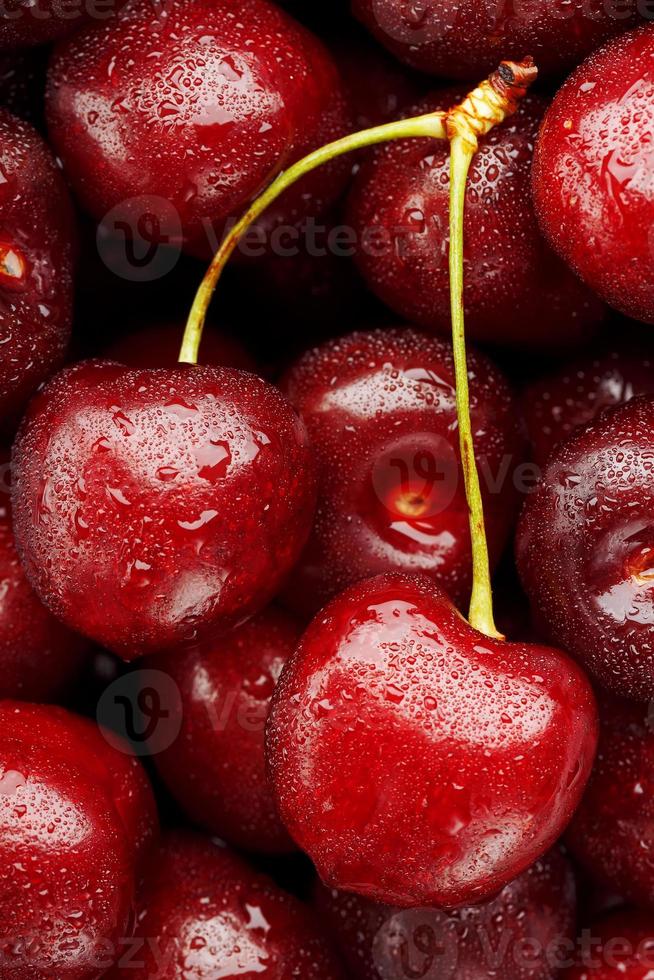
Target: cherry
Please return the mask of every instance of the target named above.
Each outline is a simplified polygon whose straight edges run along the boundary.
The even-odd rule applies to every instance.
[[[48,612],[29,585],[17,554],[11,523],[10,488],[7,480],[0,490],[0,697],[49,701],[61,696],[81,672],[88,646],[82,638],[71,632]]]
[[[178,686],[181,696],[181,728],[179,736],[169,748],[155,756],[156,765],[166,784],[185,812],[192,820],[234,845],[248,850],[274,853],[291,851],[295,848],[277,816],[265,772],[263,734],[271,697],[282,667],[295,648],[300,632],[298,624],[282,611],[272,607],[209,646],[181,653],[175,651],[152,660],[152,666],[167,673]]]
[[[653,449],[654,401],[642,396],[606,412],[573,435],[550,455],[536,492],[527,499],[520,521],[516,541],[517,564],[526,592],[553,637],[580,660],[609,689],[624,696],[645,700],[654,696],[654,607],[652,593],[652,534],[651,461]]]
[[[486,903],[448,913],[429,908],[404,910],[376,904],[360,897],[319,887],[316,896],[319,913],[328,923],[352,976],[358,980],[383,980],[387,978],[432,977],[445,980],[547,980],[554,976],[554,966],[562,956],[562,947],[575,939],[575,877],[569,862],[555,848]]]
[[[542,98],[527,96],[512,119],[483,138],[472,166],[466,191],[465,246],[464,258],[466,327],[469,336],[480,341],[536,347],[567,347],[586,339],[603,315],[603,306],[550,251],[539,232],[531,202],[529,182],[534,140],[546,105]],[[362,274],[373,292],[404,319],[449,335],[450,327],[448,251],[449,189],[449,149],[442,140],[411,140],[385,145],[373,152],[361,169],[350,196],[349,215],[358,243],[356,258]],[[415,113],[432,111],[455,104],[462,92],[449,90],[432,95],[417,106]]]
[[[605,918],[594,926],[590,940],[581,951],[578,964],[564,973],[564,980],[650,980],[654,966],[654,928],[650,914],[631,910],[617,913]]]
[[[111,965],[120,939],[128,934],[138,869],[146,857],[156,829],[156,807],[146,778],[137,760],[111,747],[93,723],[55,707],[6,701],[0,702],[0,940],[3,980],[93,980]]]
[[[332,602],[312,623],[283,671],[273,698],[266,734],[270,772],[280,815],[296,843],[311,856],[325,884],[380,902],[403,907],[422,904],[446,907],[476,903],[491,897],[538,859],[553,843],[570,820],[590,772],[597,738],[595,701],[585,676],[562,652],[543,646],[503,642],[472,629],[430,579],[396,574],[376,577],[351,588]]]
[[[349,122],[338,74],[328,54],[317,39],[268,0],[242,0],[236,9],[230,0],[174,0],[158,13],[148,0],[130,0],[110,23],[87,28],[57,49],[48,75],[47,114],[51,137],[70,180],[85,209],[100,220],[113,208],[135,229],[146,223],[160,227],[161,235],[178,241],[180,234],[186,247],[203,255],[213,251],[228,218],[244,206],[278,172],[306,152],[348,131]],[[338,197],[347,178],[348,165],[337,162],[299,184],[267,218],[267,228],[315,214]]]
[[[354,333],[305,353],[290,369],[281,385],[307,427],[320,469],[319,507],[310,539],[285,593],[288,604],[309,615],[349,584],[381,572],[401,570],[429,572],[460,603],[469,596],[472,576],[469,519],[459,455],[452,344],[411,330],[391,329]],[[472,411],[477,456],[489,474],[484,496],[492,559],[498,560],[511,529],[517,502],[513,476],[522,448],[514,405],[507,384],[494,366],[482,354],[471,354],[469,365],[473,396]],[[490,484],[498,476],[500,490]]]
[[[171,368],[176,367],[182,331],[179,323],[170,322],[142,327],[115,340],[104,350],[104,357],[135,368],[145,368],[160,367]],[[202,359],[205,364],[237,368],[250,371],[254,371],[254,361],[239,341],[227,334],[208,328],[203,336]]]
[[[268,604],[298,556],[311,525],[315,495],[313,463],[302,424],[278,390],[253,375],[227,368],[184,366],[173,369],[130,369],[111,362],[89,361],[60,372],[31,403],[14,447],[14,522],[16,538],[28,578],[42,600],[65,623],[127,659],[212,637]]]
[[[608,304],[636,319],[654,323],[654,285],[651,274],[653,239],[650,231],[654,218],[654,188],[646,178],[651,166],[651,134],[654,123],[654,85],[646,67],[654,55],[654,28],[650,27],[624,35],[591,56],[566,82],[545,115],[534,160],[533,185],[535,203],[541,226],[554,247],[590,287],[597,291]]]
[[[448,78],[475,79],[484,75],[494,68],[500,58],[520,58],[528,51],[534,58],[542,73],[552,74],[569,70],[603,41],[637,22],[639,4],[631,0],[617,8],[610,4],[577,0],[563,6],[543,0],[521,5],[482,0],[441,0],[437,3],[430,2],[412,3],[407,0],[353,0],[354,12],[381,42],[398,57],[415,68]]]
[[[4,110],[0,110],[0,307],[0,411],[3,429],[9,429],[33,392],[61,363],[69,339],[72,308],[73,214],[64,184],[50,151],[32,127]]]
[[[103,3],[99,0],[81,0],[77,3],[63,4],[55,0],[5,0],[0,21],[0,51],[11,51],[46,44],[68,36],[93,19],[99,19],[105,24],[124,0],[111,0],[111,4]]]
[[[568,831],[566,840],[574,856],[593,878],[629,900],[641,905],[654,906],[654,804],[652,794],[654,787],[654,717],[646,706],[605,696],[600,702],[600,740],[596,762],[582,802]]]
[[[565,365],[556,372],[528,386],[522,396],[522,409],[528,430],[534,459],[541,465],[545,463],[552,450],[578,427],[594,418],[606,408],[626,402],[638,394],[654,394],[654,362],[641,351],[614,348],[605,353],[591,354]]]
[[[198,835],[179,831],[166,834],[158,850],[153,855],[145,885],[140,896],[135,937],[114,970],[109,973],[110,980],[183,977],[187,980],[208,980],[214,978],[253,980],[265,975],[266,980],[343,980],[343,974],[334,954],[314,923],[309,911],[298,900],[283,892],[266,877],[252,870],[240,859],[223,847]]]

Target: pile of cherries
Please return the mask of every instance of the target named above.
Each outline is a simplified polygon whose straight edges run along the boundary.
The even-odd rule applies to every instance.
[[[259,980],[647,980],[654,972],[654,342],[654,25],[643,3],[348,0],[312,5],[293,0],[113,0],[111,4],[8,1],[0,21],[0,980]],[[328,143],[316,165],[253,218],[220,282],[195,364],[185,353],[199,336],[215,281],[204,280],[185,331],[184,321],[208,264],[236,222],[281,174]],[[463,214],[463,314],[470,344],[464,368],[456,336],[455,154],[463,145],[449,110],[462,104],[475,134]],[[482,130],[483,100],[519,88],[519,67],[534,75],[540,78]],[[483,582],[492,570],[499,634]],[[420,136],[402,129],[421,116],[434,127]],[[475,517],[475,472],[485,519]],[[468,419],[475,459],[465,457]],[[370,139],[351,134],[386,126]]]

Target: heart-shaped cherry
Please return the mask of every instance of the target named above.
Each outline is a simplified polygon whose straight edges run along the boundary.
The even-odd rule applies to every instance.
[[[647,27],[622,36],[591,56],[566,82],[545,115],[534,158],[533,183],[535,204],[542,227],[554,248],[607,303],[632,317],[654,324],[654,281],[651,274],[654,241],[651,230],[654,223],[654,188],[648,177],[652,162],[651,132],[654,125],[654,85],[648,66],[654,54],[654,27]]]
[[[418,69],[448,78],[474,79],[488,73],[496,64],[499,57],[518,58],[529,52],[543,73],[559,73],[571,68],[606,39],[635,23],[641,6],[634,0],[630,0],[616,8],[610,4],[574,0],[563,7],[548,0],[532,0],[526,5],[498,3],[494,0],[441,0],[437,3],[413,3],[408,0],[353,0],[353,11],[386,47],[405,62]]]
[[[149,784],[137,760],[111,747],[94,724],[59,708],[6,701],[0,703],[0,942],[2,950],[2,980],[94,980],[110,967],[122,941],[129,933],[136,881],[156,830],[156,811]]]
[[[642,396],[600,415],[558,447],[548,459],[538,488],[526,501],[516,536],[517,564],[526,592],[553,637],[585,664],[606,687],[623,696],[646,700],[654,696],[654,550],[652,464],[654,449],[654,400]]]
[[[565,972],[563,980],[651,980],[654,963],[654,924],[651,913],[630,910],[611,915],[594,924],[589,936],[582,940],[577,964]]]
[[[231,0],[173,0],[159,10],[147,0],[130,0],[110,23],[89,27],[58,48],[50,68],[47,107],[50,134],[70,180],[85,209],[101,220],[109,213],[140,234],[147,225],[201,255],[213,253],[230,216],[241,209],[280,170],[310,150],[346,132],[350,125],[338,74],[329,55],[316,38],[268,0],[240,0],[237,9]],[[340,194],[348,175],[347,164],[336,162],[296,187],[266,220],[268,227],[317,214]]]
[[[279,813],[296,843],[312,857],[325,883],[384,903],[404,907],[422,904],[449,907],[486,900],[520,874],[552,845],[571,818],[591,770],[597,734],[596,710],[589,684],[580,669],[561,652],[543,646],[507,643],[473,630],[430,579],[388,574],[355,586],[333,601],[312,623],[284,669],[273,698],[267,729],[267,752]]]
[[[464,268],[466,327],[469,336],[480,341],[536,347],[570,346],[586,338],[603,316],[603,306],[548,248],[538,228],[530,193],[530,173],[534,142],[546,104],[541,98],[528,96],[511,119],[482,138],[472,166],[466,192]],[[364,164],[350,194],[349,219],[356,233],[358,265],[370,289],[404,319],[449,335],[451,326],[449,298],[448,242],[449,202],[449,149],[441,140],[405,140],[379,147]],[[461,90],[444,90],[425,99],[412,113],[439,110],[460,100]]]
[[[635,904],[654,907],[654,716],[647,706],[606,696],[600,698],[600,738],[597,759],[584,796],[566,835],[566,840],[573,855],[594,879]]]
[[[63,358],[70,334],[72,307],[72,279],[74,218],[65,186],[50,150],[32,127],[4,110],[0,110],[0,308],[0,412],[2,429],[10,429],[34,390],[58,367]]]
[[[267,980],[344,980],[340,964],[306,908],[296,899],[282,891],[265,876],[255,872],[223,846],[199,835],[179,831],[166,834],[152,858],[138,904],[136,934],[107,980],[146,980],[153,977],[190,980],[210,980],[214,978],[254,980],[264,975]]]
[[[273,691],[284,664],[294,651],[300,634],[299,624],[282,611],[271,607],[210,645],[185,652],[175,651],[152,660],[152,666],[167,673],[177,685],[180,693],[181,727],[179,736],[169,748],[155,755],[156,765],[169,789],[190,818],[235,846],[253,851],[281,853],[293,850],[294,846],[277,815],[265,772],[264,751],[264,728]]]
[[[472,577],[469,519],[458,442],[452,344],[411,330],[389,329],[352,334],[326,343],[302,356],[289,371],[281,385],[306,425],[320,469],[319,504],[312,534],[285,592],[287,603],[309,616],[345,587],[372,575],[388,571],[427,572],[459,603],[469,596]],[[523,448],[511,392],[501,374],[482,354],[469,354],[469,374],[472,393],[471,409],[477,459],[483,466],[484,501],[492,563],[497,561],[510,532],[518,501],[513,477]]]
[[[256,376],[228,368],[184,366],[173,369],[130,369],[111,362],[90,361],[61,372],[32,402],[14,445],[14,523],[17,542],[28,577],[45,604],[67,624],[127,659],[213,636],[267,605],[297,558],[310,530],[315,498],[314,468],[304,427],[279,391]]]
[[[317,909],[326,920],[353,978],[357,980],[405,980],[422,977],[443,980],[551,980],[557,963],[575,937],[576,890],[575,877],[570,864],[555,848],[486,903],[447,913],[432,908],[400,909],[376,904],[360,897],[319,886],[316,893]]]

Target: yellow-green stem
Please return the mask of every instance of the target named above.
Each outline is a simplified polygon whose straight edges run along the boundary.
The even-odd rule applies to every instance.
[[[392,140],[421,137],[444,139],[448,138],[445,126],[445,112],[436,112],[425,115],[397,121],[346,136],[313,152],[281,173],[252,205],[226,236],[211,263],[195,297],[187,322],[179,357],[179,362],[196,364],[206,315],[212,296],[223,269],[236,247],[241,236],[283,192],[305,175],[324,164],[338,157],[356,150]]]

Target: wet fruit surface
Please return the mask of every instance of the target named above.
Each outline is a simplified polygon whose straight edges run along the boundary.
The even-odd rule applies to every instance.
[[[612,306],[633,318],[654,323],[654,286],[651,273],[653,251],[654,191],[650,178],[652,152],[651,135],[654,122],[654,81],[651,67],[654,60],[654,27],[650,26],[615,40],[588,59],[565,83],[545,116],[534,161],[533,184],[535,202],[541,226],[554,247],[579,275]]]
[[[282,386],[306,425],[320,471],[319,504],[311,537],[284,595],[288,604],[310,615],[342,589],[361,579],[386,571],[428,572],[460,603],[468,600],[471,581],[470,533],[458,444],[452,345],[414,330],[389,329],[352,334],[309,351],[289,369]],[[492,560],[498,560],[516,514],[517,496],[514,474],[523,449],[510,390],[498,370],[484,357],[471,350],[468,359],[476,453],[481,469]]]
[[[597,738],[594,700],[584,674],[563,653],[546,647],[493,640],[473,630],[426,577],[380,576],[346,591],[315,618],[279,679],[267,727],[267,756],[279,811],[294,840],[312,857],[325,884],[388,904],[451,907],[487,899],[523,871],[554,842],[571,817],[590,772]]]
[[[648,701],[654,691],[654,628],[653,575],[654,545],[651,515],[654,401],[641,396],[600,416],[571,437],[549,457],[539,488],[527,499],[518,528],[516,550],[518,566],[525,590],[554,638],[575,655],[608,688],[621,695]]]
[[[129,369],[110,362],[84,362],[58,375],[31,406],[16,443],[14,453],[14,528],[28,577],[45,604],[72,627],[127,658],[213,636],[267,604],[300,552],[311,525],[315,496],[313,464],[303,426],[281,394],[256,376],[225,368]]]

